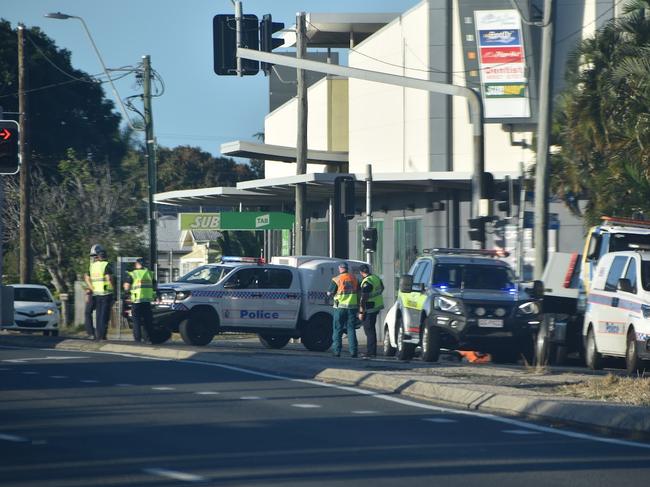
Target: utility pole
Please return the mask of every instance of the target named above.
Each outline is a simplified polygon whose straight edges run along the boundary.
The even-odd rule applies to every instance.
[[[544,0],[544,16],[542,28],[542,42],[539,90],[539,110],[537,148],[537,158],[535,182],[535,201],[534,205],[535,223],[534,233],[535,259],[535,279],[542,279],[545,265],[547,260],[549,207],[548,202],[549,191],[548,187],[549,177],[548,161],[552,87],[553,32],[554,26],[554,0]]]
[[[307,86],[305,76],[305,70],[297,67],[297,140],[296,171],[297,175],[301,175],[306,174],[307,146],[308,110],[307,91]],[[305,183],[297,183],[295,189],[295,244],[294,253],[297,255],[303,255],[305,251],[305,220],[304,216],[305,196]],[[296,30],[297,47],[296,54],[297,59],[303,59],[306,55],[306,25],[304,12],[297,12]]]
[[[29,146],[28,142],[29,138],[28,111],[26,91],[27,87],[27,80],[25,54],[24,24],[19,24],[17,29],[18,41],[18,84],[19,106],[19,124],[21,128],[19,136],[19,147],[22,167],[19,175],[20,187],[20,229],[19,233],[20,251],[19,271],[21,284],[29,283],[31,279],[32,268],[31,249],[31,225],[30,221],[31,205],[30,171]]]
[[[153,125],[152,107],[151,86],[151,71],[150,56],[146,55],[142,57],[143,61],[143,91],[145,134],[148,186],[148,214],[149,236],[150,245],[149,250],[149,266],[157,279],[157,232],[153,196],[157,190],[156,185],[156,162],[155,143]]]

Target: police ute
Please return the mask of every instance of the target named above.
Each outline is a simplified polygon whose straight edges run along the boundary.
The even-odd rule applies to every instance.
[[[184,342],[193,345],[208,345],[217,334],[223,332],[257,333],[261,343],[268,348],[282,348],[293,338],[300,338],[304,346],[310,351],[325,351],[331,347],[333,314],[332,302],[327,293],[330,282],[338,273],[338,264],[343,260],[313,256],[288,256],[284,257],[273,257],[269,265],[260,259],[241,257],[223,257],[222,262],[178,282],[159,285],[157,300],[154,305],[154,313],[157,326],[163,326],[174,332],[179,332]],[[352,273],[358,274],[361,261],[346,260]],[[211,282],[210,275],[219,277],[216,282]],[[203,272],[205,279],[197,277]]]

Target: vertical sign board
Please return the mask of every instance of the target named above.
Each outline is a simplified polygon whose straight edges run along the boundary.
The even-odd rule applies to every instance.
[[[536,105],[532,102],[531,93],[536,93],[535,68],[530,27],[522,23],[520,11],[514,8],[509,0],[459,0],[463,54],[467,86],[481,93],[484,106],[484,119],[486,123],[519,124],[535,123],[536,113]],[[529,15],[528,9],[524,2],[517,2],[525,15]]]

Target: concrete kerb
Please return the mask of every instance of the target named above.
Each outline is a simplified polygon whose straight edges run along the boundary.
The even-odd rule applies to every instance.
[[[471,383],[461,384],[456,382],[448,384],[435,383],[418,380],[414,377],[406,378],[392,375],[347,368],[327,368],[312,375],[313,380],[349,386],[357,386],[384,393],[400,395],[447,405],[458,408],[502,415],[522,417],[554,424],[569,425],[603,433],[645,440],[650,439],[650,408],[564,398],[543,398],[499,392],[495,393],[473,388]],[[206,351],[197,352],[180,348],[158,347],[128,343],[105,343],[74,339],[33,339],[27,340],[12,340],[12,345],[30,347],[54,348],[63,350],[96,351],[131,354],[149,357],[175,360],[198,359],[208,362],[220,362],[219,354]]]

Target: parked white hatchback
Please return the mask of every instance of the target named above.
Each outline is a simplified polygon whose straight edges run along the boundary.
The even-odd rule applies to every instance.
[[[43,332],[44,335],[58,336],[58,328],[60,315],[57,304],[48,288],[41,285],[19,284],[11,285],[14,292],[14,321],[13,325],[3,326],[3,329],[27,332]]]
[[[630,374],[645,369],[650,371],[650,251],[646,250],[611,252],[603,256],[598,264],[587,299],[588,300],[583,329],[583,337],[585,341],[585,357],[587,365],[594,370],[602,368],[602,356],[625,357],[627,370]]]

